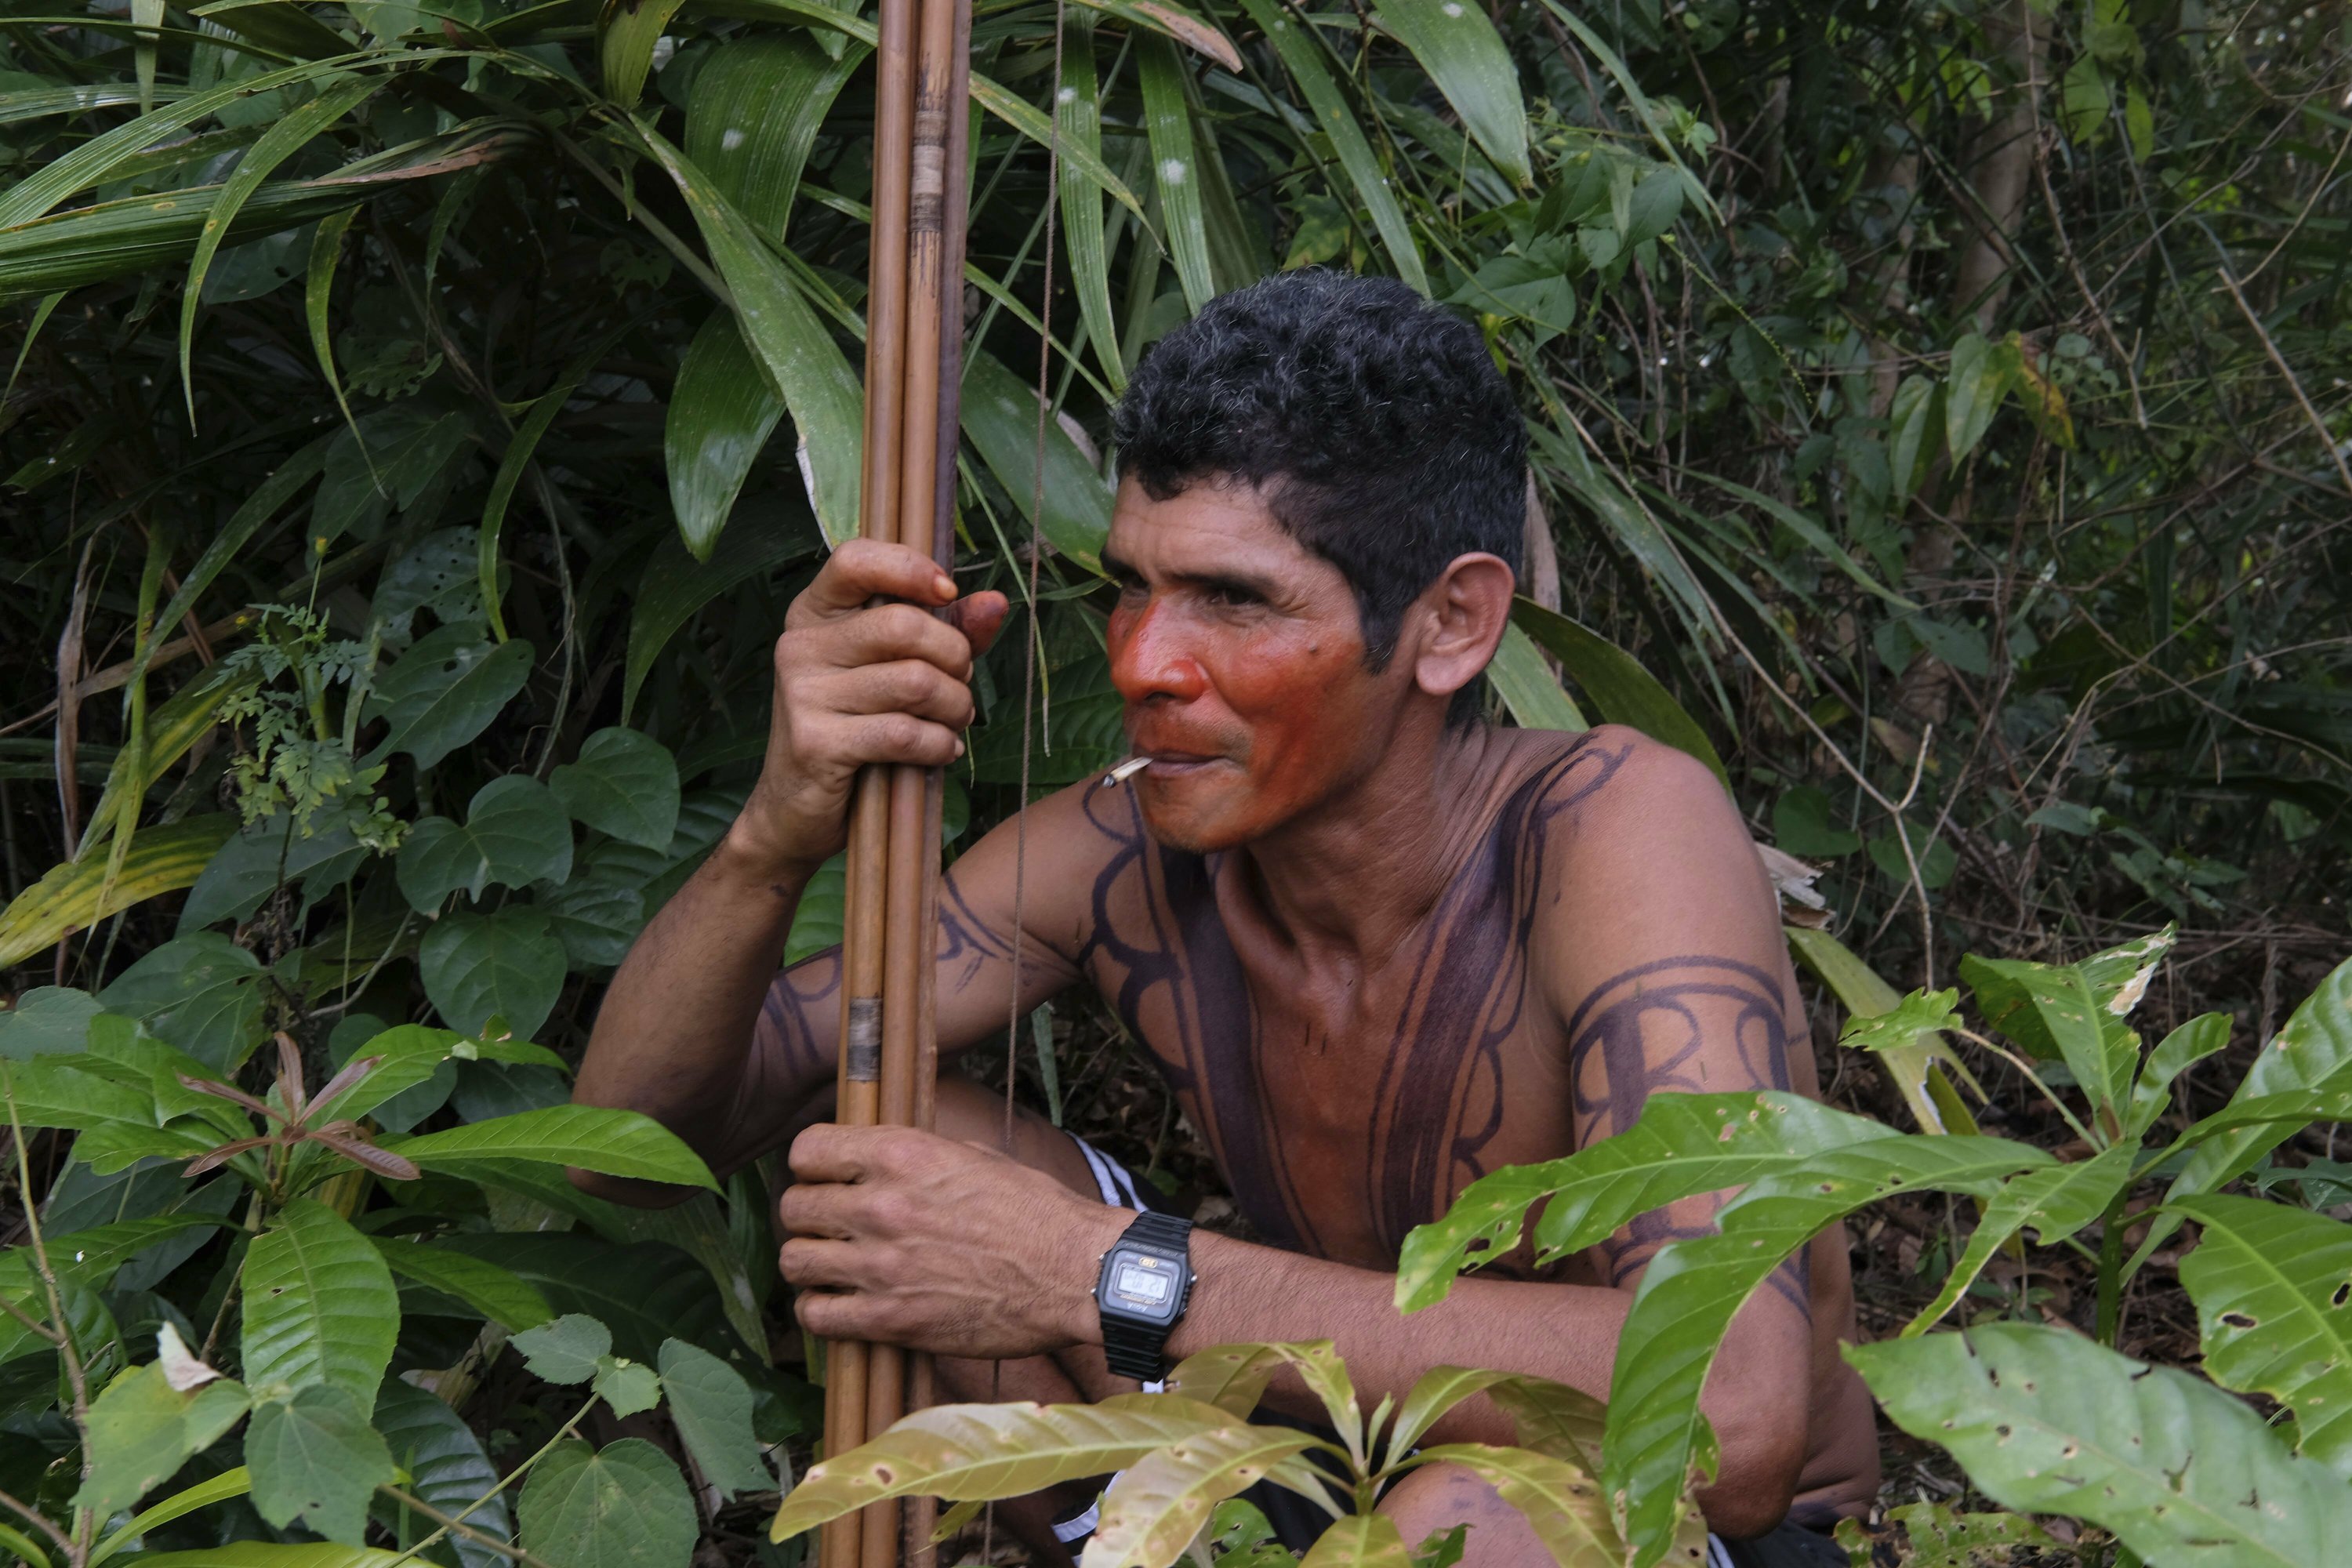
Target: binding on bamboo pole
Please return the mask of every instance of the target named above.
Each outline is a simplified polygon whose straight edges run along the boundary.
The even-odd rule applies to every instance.
[[[921,549],[950,567],[961,328],[970,0],[880,0],[861,535]],[[931,1125],[936,1077],[933,979],[942,788],[940,770],[901,765],[865,769],[853,794],[844,932],[844,1012],[836,1119],[845,1125]],[[827,1347],[825,1452],[845,1454],[932,1398],[930,1362],[895,1347],[835,1341]],[[883,1502],[824,1527],[820,1568],[897,1568],[903,1555],[924,1568],[935,1505],[924,1500],[910,1509]]]

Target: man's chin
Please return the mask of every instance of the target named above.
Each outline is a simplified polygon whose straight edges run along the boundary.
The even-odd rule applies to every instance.
[[[1153,799],[1154,791],[1145,790],[1139,797],[1145,828],[1156,844],[1182,854],[1206,855],[1234,848],[1255,837],[1234,825],[1231,814],[1199,810]]]

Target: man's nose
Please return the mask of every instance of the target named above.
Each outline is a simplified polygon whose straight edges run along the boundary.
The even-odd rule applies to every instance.
[[[1206,671],[1190,648],[1179,617],[1167,613],[1164,605],[1151,603],[1113,638],[1109,666],[1115,687],[1128,704],[1139,704],[1156,697],[1188,702],[1200,698],[1209,688]]]

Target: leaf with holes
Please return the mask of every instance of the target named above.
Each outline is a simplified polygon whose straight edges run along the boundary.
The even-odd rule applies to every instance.
[[[2104,1526],[2141,1558],[2172,1568],[2302,1568],[2329,1561],[2352,1532],[2352,1489],[2325,1466],[2292,1454],[2256,1412],[2234,1395],[2179,1371],[2133,1361],[2071,1331],[2035,1325],[2003,1323],[1844,1349],[1895,1426],[1950,1450],[1978,1489],[2005,1508],[2030,1513],[2067,1515]]]
[[[93,1399],[89,1409],[85,1458],[89,1469],[74,1500],[76,1506],[90,1508],[101,1521],[170,1478],[190,1458],[211,1445],[244,1415],[249,1402],[245,1386],[231,1379],[214,1379],[184,1392],[173,1386],[161,1360],[121,1375]]]
[[[1216,1503],[1242,1492],[1264,1477],[1269,1467],[1321,1443],[1313,1434],[1292,1428],[1237,1425],[1182,1436],[1126,1467],[1101,1499],[1099,1522],[1086,1546],[1079,1568],[1168,1568],[1205,1525]]]
[[[279,1385],[295,1390],[322,1382],[344,1388],[362,1398],[372,1400],[390,1361],[399,1323],[398,1297],[387,1266],[370,1240],[326,1205],[309,1197],[296,1197],[281,1211],[277,1224],[253,1241],[242,1278],[243,1305],[242,1365],[247,1380],[259,1392]]]
[[[2266,1394],[2294,1413],[2291,1438],[2302,1453],[2352,1479],[2352,1225],[2274,1202],[2221,1194],[2200,1194],[2169,1205],[2203,1226],[2202,1241],[2181,1260],[2179,1277],[2198,1308],[2205,1370],[2218,1384],[2239,1392]]]
[[[420,768],[432,766],[452,751],[478,737],[521,689],[531,672],[533,649],[520,637],[496,645],[482,639],[478,628],[462,625],[442,627],[420,640],[397,660],[377,673],[368,700],[369,717],[385,719],[390,730],[370,756],[371,763],[405,750]]]
[[[377,1486],[394,1480],[396,1470],[384,1440],[369,1421],[373,1403],[339,1385],[317,1384],[297,1390],[289,1400],[264,1402],[257,1407],[244,1444],[254,1507],[271,1526],[283,1529],[299,1520],[310,1530],[333,1541],[360,1545],[366,1529],[368,1504]]]

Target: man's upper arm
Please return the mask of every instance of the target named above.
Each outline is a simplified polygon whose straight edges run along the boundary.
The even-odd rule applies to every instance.
[[[1631,754],[1605,787],[1578,805],[1553,869],[1559,896],[1546,912],[1552,1004],[1565,1021],[1576,1137],[1580,1148],[1631,1127],[1650,1093],[1792,1088],[1794,1080],[1787,963],[1775,896],[1744,826],[1711,772],[1681,752],[1633,736]],[[1643,1217],[1601,1249],[1610,1280],[1627,1284],[1666,1240],[1710,1230],[1718,1198],[1694,1198]]]

